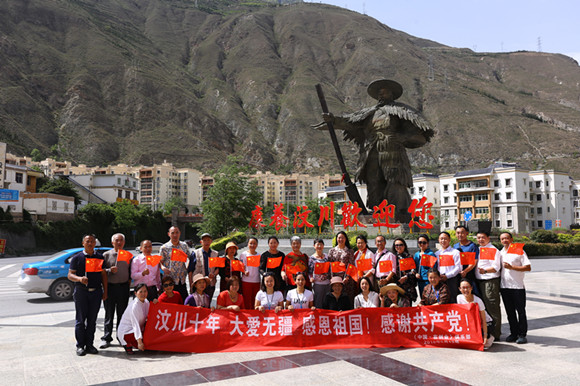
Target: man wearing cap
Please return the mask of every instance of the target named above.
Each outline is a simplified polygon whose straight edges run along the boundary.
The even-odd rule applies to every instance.
[[[180,241],[180,231],[178,227],[172,226],[169,230],[168,235],[171,239],[160,248],[161,262],[161,267],[164,276],[170,276],[175,283],[174,290],[179,292],[183,300],[188,297],[188,291],[186,282],[188,275],[187,264],[184,262],[176,260],[172,260],[172,252],[174,248],[183,251],[189,258],[189,248],[185,242]]]
[[[404,104],[395,102],[403,93],[402,85],[392,80],[381,79],[372,82],[367,89],[368,94],[379,102],[374,106],[354,113],[336,117],[331,114],[323,114],[324,123],[313,126],[318,129],[327,129],[326,121],[333,123],[335,128],[344,131],[344,140],[353,141],[359,146],[359,159],[357,165],[356,179],[367,184],[368,196],[366,205],[370,208],[377,206],[385,199],[396,206],[395,219],[401,222],[409,222],[411,218],[408,209],[411,203],[411,198],[407,188],[413,187],[410,163],[405,148],[417,148],[426,144],[435,133],[416,110]]]
[[[218,252],[212,249],[211,250],[212,236],[208,233],[203,233],[201,236],[201,248],[195,250],[194,255],[196,262],[194,270],[190,270],[189,275],[190,284],[194,275],[200,274],[205,277],[208,277],[210,281],[205,291],[209,296],[211,300],[215,291],[216,280],[215,269],[209,269],[209,257],[218,257]]]

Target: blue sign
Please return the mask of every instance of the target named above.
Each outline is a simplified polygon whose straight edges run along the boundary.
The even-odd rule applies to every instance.
[[[0,189],[0,201],[16,201],[16,203],[19,199],[19,192],[18,190]]]
[[[472,212],[470,211],[466,211],[464,214],[464,220],[466,221],[470,221],[472,218]]]
[[[553,228],[553,224],[552,220],[545,220],[544,225],[545,223],[545,230],[551,230]]]

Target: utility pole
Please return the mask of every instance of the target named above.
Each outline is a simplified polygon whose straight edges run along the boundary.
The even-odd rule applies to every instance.
[[[537,38],[538,52],[542,52],[542,48],[541,37],[539,37]]]

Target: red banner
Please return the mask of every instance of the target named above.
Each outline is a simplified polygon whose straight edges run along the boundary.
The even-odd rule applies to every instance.
[[[272,311],[245,310],[241,311],[217,310],[212,312],[208,309],[163,303],[150,304],[144,339],[146,349],[179,352],[229,352],[311,349],[367,348],[378,347],[441,347],[483,350],[483,343],[479,310],[476,304],[451,304],[431,306],[400,308],[364,308],[343,312],[323,310],[306,310],[282,311],[276,314]]]

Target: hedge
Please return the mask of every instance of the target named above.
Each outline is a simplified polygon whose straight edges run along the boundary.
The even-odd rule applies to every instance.
[[[237,244],[241,244],[247,240],[247,235],[243,232],[235,232],[230,234],[216,240],[211,244],[211,248],[217,251],[224,251],[226,246],[228,242],[232,241]]]
[[[528,243],[524,245],[524,250],[528,256],[580,256],[580,243],[556,243],[558,244],[550,243]]]

